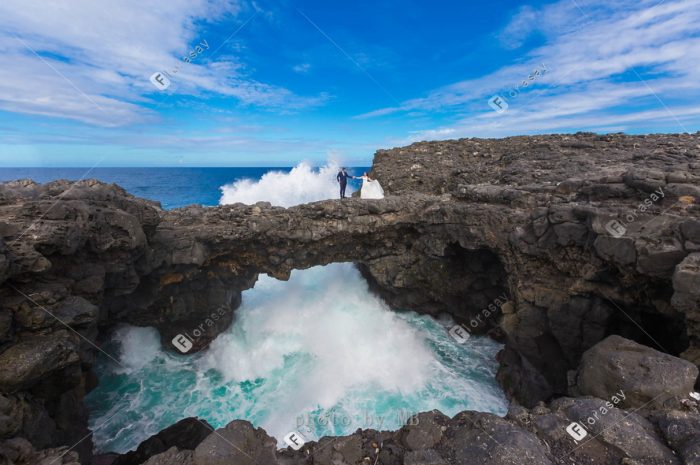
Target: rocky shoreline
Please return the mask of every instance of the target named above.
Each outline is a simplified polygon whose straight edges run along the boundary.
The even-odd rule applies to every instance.
[[[700,347],[700,134],[638,136],[578,134],[427,142],[376,153],[372,171],[388,193],[385,200],[324,201],[285,209],[262,203],[164,211],[155,203],[133,197],[117,186],[88,180],[74,184],[62,181],[40,185],[23,180],[0,185],[0,453],[8,463],[111,463],[115,457],[93,457],[83,398],[96,383],[92,370],[100,339],[119,323],[154,326],[159,330],[165,347],[177,350],[171,341],[178,333],[192,334],[190,353],[202,349],[233,322],[242,291],[251,288],[261,272],[284,280],[292,270],[342,261],[354,261],[375,290],[393,307],[435,315],[446,311],[474,333],[490,333],[504,341],[498,380],[514,403],[506,418],[466,411],[449,420],[438,412],[420,413],[420,423],[395,432],[360,431],[345,438],[324,438],[297,451],[276,451],[276,441],[241,420],[210,434],[189,423],[151,440],[150,453],[116,462],[159,464],[380,464],[542,463],[651,464],[700,463],[700,417],[690,393],[696,387]],[[587,418],[590,410],[601,417],[578,446],[565,429],[569,423]],[[607,407],[614,393],[624,391],[624,402]]]

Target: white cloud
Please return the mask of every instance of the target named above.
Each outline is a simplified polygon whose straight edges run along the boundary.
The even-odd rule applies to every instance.
[[[293,66],[292,70],[297,73],[304,74],[309,72],[311,68],[311,64],[307,63],[302,63],[294,66]]]
[[[245,9],[239,0],[169,0],[166,5],[157,0],[56,0],[49,2],[42,0],[3,0],[0,4],[0,14],[3,24],[0,34],[0,43],[5,51],[5,65],[0,68],[0,109],[15,112],[62,117],[102,126],[115,126],[145,122],[156,117],[155,113],[141,105],[146,102],[157,104],[167,97],[168,93],[156,93],[148,79],[152,73],[182,65],[168,92],[193,95],[213,94],[238,99],[241,103],[281,109],[291,109],[323,103],[325,96],[306,98],[297,96],[287,89],[255,81],[244,73],[242,64],[230,57],[222,57],[217,48],[224,45],[222,37],[202,37],[202,25],[217,22],[231,25],[231,34],[254,14],[250,9]],[[204,39],[211,45],[196,61],[183,65],[181,58]]]
[[[498,36],[502,44],[507,48],[514,49],[520,47],[527,38],[536,30],[539,17],[538,11],[529,6],[523,6],[504,29]]]
[[[698,126],[698,112],[687,102],[700,100],[700,91],[697,85],[700,79],[700,11],[697,0],[649,0],[609,2],[600,0],[565,0],[539,9],[523,6],[499,37],[507,47],[517,47],[534,32],[545,38],[544,44],[528,52],[519,63],[504,67],[488,75],[439,88],[422,97],[403,102],[400,107],[382,108],[360,116],[366,118],[401,112],[438,112],[467,114],[451,124],[418,132],[407,140],[435,137],[488,136],[561,130],[611,127],[629,129],[653,126],[654,121],[671,122],[677,131],[684,131],[692,125]],[[494,94],[507,95],[509,89],[516,87],[533,69],[545,65],[548,71],[509,103],[509,110],[499,115],[488,108],[487,101]]]

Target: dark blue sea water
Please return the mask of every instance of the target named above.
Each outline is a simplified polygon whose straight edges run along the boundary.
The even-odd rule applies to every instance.
[[[292,167],[271,168],[267,167],[184,168],[175,167],[171,168],[96,168],[92,170],[88,168],[0,168],[0,182],[28,178],[41,183],[62,179],[73,180],[94,178],[104,182],[117,184],[136,196],[161,202],[163,208],[170,209],[196,204],[207,206],[218,205],[222,196],[221,187],[243,179],[258,180],[266,173],[273,171],[290,172]],[[368,168],[358,167],[349,170],[359,175]],[[359,186],[358,181],[351,181],[351,186]]]

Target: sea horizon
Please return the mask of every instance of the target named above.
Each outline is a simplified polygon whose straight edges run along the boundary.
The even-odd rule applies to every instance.
[[[115,183],[134,196],[160,202],[162,207],[167,210],[193,205],[216,206],[225,203],[267,201],[287,206],[312,201],[337,197],[337,183],[334,177],[340,167],[336,164],[316,166],[300,162],[297,166],[262,167],[106,167],[86,168],[68,167],[62,168],[48,167],[0,168],[0,183],[28,179],[41,184],[58,180],[73,182],[83,179],[94,179],[107,183]],[[348,167],[351,174],[360,174],[370,167]],[[359,181],[350,180],[350,190],[359,189]],[[263,177],[272,173],[279,173],[276,180]]]
[[[700,132],[700,70],[700,0],[504,0],[493,2],[203,0],[170,2],[163,9],[142,1],[0,1],[6,63],[0,75],[0,465],[305,465],[312,464],[375,465],[621,465],[700,465]]]

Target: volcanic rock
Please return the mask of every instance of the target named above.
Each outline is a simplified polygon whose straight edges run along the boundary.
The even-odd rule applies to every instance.
[[[203,349],[232,324],[242,291],[251,288],[261,272],[283,280],[295,269],[346,261],[355,262],[374,290],[394,308],[438,315],[445,312],[477,333],[500,333],[506,344],[498,377],[511,399],[530,408],[570,392],[570,373],[576,369],[584,353],[611,334],[700,363],[700,298],[695,285],[700,247],[698,189],[700,185],[699,134],[631,136],[580,134],[422,142],[376,153],[371,175],[380,181],[388,197],[381,200],[328,200],[284,209],[264,203],[162,210],[159,204],[131,196],[120,187],[91,180],[39,184],[26,180],[0,184],[0,439],[27,438],[37,451],[75,444],[84,464],[90,460],[91,443],[82,398],[93,383],[92,367],[101,342],[119,323],[157,327],[165,348],[181,354],[172,340],[179,333],[192,338],[191,353]],[[564,463],[524,431],[503,439],[504,448],[468,425],[447,427],[465,447],[440,442],[418,454],[406,455],[401,438],[387,438],[379,453],[385,463],[464,458],[472,440],[482,441],[485,460],[515,461],[519,447],[528,461]],[[667,381],[679,373],[684,391],[695,372],[654,352],[644,363],[626,348],[625,364],[609,371],[609,377],[627,373],[634,404],[673,387]],[[334,455],[371,457],[376,434],[363,433],[340,450],[330,445]],[[626,459],[644,463],[630,448],[596,443],[597,453],[582,461]],[[225,434],[252,440],[252,451],[272,461],[264,434],[240,425]],[[502,438],[515,423],[481,415],[472,419]],[[584,380],[597,378],[592,366],[578,372],[585,392],[607,395]],[[194,452],[207,443],[207,456],[217,461],[222,447],[210,436]],[[638,379],[647,361],[664,372]],[[666,464],[668,454],[655,448],[651,459]],[[609,352],[599,354],[602,360],[615,360]]]
[[[623,392],[622,406],[629,408],[654,408],[677,405],[681,399],[687,399],[698,377],[698,368],[692,363],[655,350],[613,334],[597,344],[586,352],[582,357],[577,376],[577,386],[580,394],[593,396],[609,401],[619,390]]]

